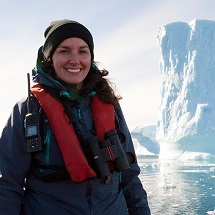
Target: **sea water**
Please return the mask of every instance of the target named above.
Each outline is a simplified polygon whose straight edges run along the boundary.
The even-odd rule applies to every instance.
[[[148,195],[149,206],[150,206],[152,215],[200,215],[215,214],[215,161],[197,161],[165,160],[160,160],[156,157],[148,156],[142,156],[137,158],[141,171],[140,178]]]

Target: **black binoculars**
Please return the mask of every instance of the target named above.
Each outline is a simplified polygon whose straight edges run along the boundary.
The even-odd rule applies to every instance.
[[[100,142],[97,136],[88,139],[87,142],[88,148],[90,152],[97,176],[98,178],[102,178],[111,175],[112,168],[111,170],[109,164],[109,163],[113,162],[114,166],[114,171],[122,171],[127,169],[130,167],[129,162],[125,153],[123,149],[116,130],[112,130],[110,131],[105,133],[105,136],[104,141]]]

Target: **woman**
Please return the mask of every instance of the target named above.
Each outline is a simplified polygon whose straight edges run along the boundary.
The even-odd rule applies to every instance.
[[[99,71],[94,61],[94,45],[92,36],[88,29],[79,23],[71,20],[60,20],[52,22],[45,32],[45,42],[38,52],[37,66],[33,71],[33,80],[36,84],[31,89],[31,96],[15,105],[10,117],[0,139],[0,169],[1,173],[0,184],[0,214],[45,215],[102,215],[121,215],[132,214],[139,215],[150,214],[146,193],[138,177],[140,170],[137,164],[132,141],[122,112],[118,103],[120,97],[116,96],[109,83],[105,78],[109,73],[105,70]]]

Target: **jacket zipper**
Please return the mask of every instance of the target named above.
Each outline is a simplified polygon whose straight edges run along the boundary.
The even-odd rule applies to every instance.
[[[79,123],[83,124],[83,120],[81,115],[81,111],[79,106],[76,106],[77,110],[78,117]]]
[[[50,163],[50,141],[51,131],[52,130],[48,129],[46,135],[46,139],[45,137],[44,143],[46,146],[46,152],[45,163],[48,167]]]
[[[90,215],[93,215],[94,214],[93,211],[92,198],[91,200],[92,190],[92,185],[93,181],[92,180],[88,180],[90,181],[87,181],[87,186],[86,195],[88,203]],[[76,109],[77,109],[78,119],[80,124],[84,124],[85,123],[84,122],[82,118],[81,111],[80,107],[77,104]],[[87,132],[85,124],[84,127],[86,131],[86,135],[88,134],[88,130]]]
[[[92,194],[92,182],[94,181],[90,180],[87,182],[87,190],[86,195],[89,207],[90,211],[89,209],[90,213],[90,215],[93,215],[93,209],[91,196]]]

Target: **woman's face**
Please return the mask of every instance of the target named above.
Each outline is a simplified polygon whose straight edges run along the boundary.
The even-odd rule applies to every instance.
[[[69,38],[62,41],[56,49],[52,57],[53,67],[54,67],[56,76],[60,79],[67,83],[77,85],[77,88],[80,89],[82,88],[82,84],[88,73],[90,69],[91,63],[91,55],[89,47],[85,41],[79,38]]]

